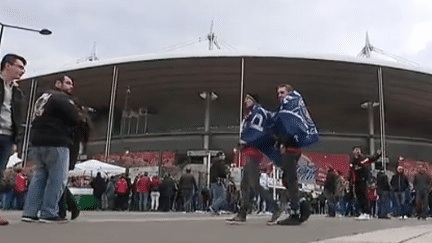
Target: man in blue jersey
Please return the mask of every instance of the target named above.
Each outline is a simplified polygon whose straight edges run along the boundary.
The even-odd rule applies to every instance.
[[[283,181],[287,189],[287,195],[290,201],[292,214],[284,220],[278,221],[277,224],[282,225],[298,225],[305,221],[309,217],[310,213],[309,205],[305,202],[300,202],[300,194],[298,186],[297,173],[297,163],[301,155],[301,147],[306,147],[317,141],[318,137],[318,132],[316,126],[311,118],[301,95],[301,94],[294,90],[291,85],[285,84],[277,85],[277,94],[279,103],[279,107],[273,117],[274,121],[272,128],[272,132],[276,137],[280,146],[281,154],[279,158],[274,161],[276,165],[282,168],[283,172]]]
[[[241,140],[242,148],[239,155],[246,157],[246,163],[241,183],[241,189],[242,195],[240,203],[241,203],[238,214],[233,218],[227,220],[228,223],[237,223],[245,222],[248,209],[251,207],[251,200],[252,193],[260,194],[263,199],[273,208],[273,215],[269,222],[270,224],[275,223],[281,214],[282,210],[273,198],[270,192],[266,190],[260,185],[259,180],[260,177],[259,164],[265,154],[272,159],[276,159],[278,155],[278,150],[273,146],[276,142],[269,130],[271,119],[271,113],[260,106],[257,102],[255,97],[249,94],[245,98],[245,113],[246,115],[242,123]]]

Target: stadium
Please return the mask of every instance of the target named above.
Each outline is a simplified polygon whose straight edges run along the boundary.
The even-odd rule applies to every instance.
[[[389,159],[388,169],[392,170],[399,157],[427,161],[431,160],[432,131],[429,127],[432,121],[431,97],[432,89],[432,72],[422,68],[389,61],[342,56],[292,55],[245,53],[216,51],[203,53],[175,54],[169,53],[104,60],[76,64],[72,67],[34,76],[21,83],[23,90],[29,97],[29,107],[34,101],[35,94],[50,87],[55,79],[63,75],[69,75],[75,82],[75,95],[83,106],[90,107],[94,129],[89,143],[83,153],[89,158],[99,155],[107,156],[116,154],[120,156],[132,152],[149,153],[158,160],[162,160],[163,152],[170,152],[171,163],[180,164],[185,162],[196,163],[202,162],[202,157],[189,157],[202,151],[223,151],[229,159],[234,158],[239,139],[239,126],[242,114],[241,97],[246,93],[258,94],[261,104],[272,111],[276,108],[276,84],[289,83],[302,94],[312,117],[317,125],[321,135],[318,142],[303,150],[310,152],[337,154],[350,154],[353,146],[361,146],[366,154],[374,152],[384,144],[385,153]],[[153,163],[144,158],[144,163]]]

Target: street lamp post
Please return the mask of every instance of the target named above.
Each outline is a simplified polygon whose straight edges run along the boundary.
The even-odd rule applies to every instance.
[[[50,35],[52,33],[51,31],[47,29],[43,29],[39,30],[27,28],[11,25],[6,24],[2,23],[0,23],[1,28],[0,31],[0,45],[1,47],[1,43],[3,32],[4,27],[6,27],[18,29],[30,31],[37,32],[43,35]]]

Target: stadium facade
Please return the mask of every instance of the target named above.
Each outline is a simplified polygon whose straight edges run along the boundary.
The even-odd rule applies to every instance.
[[[230,159],[238,143],[241,114],[241,95],[247,93],[258,94],[261,104],[271,110],[276,108],[276,84],[289,83],[304,96],[308,108],[320,131],[320,141],[305,150],[310,151],[350,154],[353,146],[361,145],[367,153],[380,147],[383,141],[386,145],[385,149],[392,169],[400,156],[417,160],[432,161],[432,130],[429,126],[432,122],[432,71],[387,61],[341,56],[276,55],[224,52],[219,51],[185,55],[177,54],[161,54],[92,62],[78,64],[74,67],[36,75],[22,83],[23,91],[29,95],[31,104],[32,94],[49,88],[53,80],[64,74],[73,78],[76,83],[75,94],[83,105],[93,108],[92,116],[94,131],[86,152],[89,157],[99,153],[115,153],[125,151],[175,151],[178,160],[186,159],[188,150],[223,150]],[[381,139],[381,133],[385,133],[385,140]]]

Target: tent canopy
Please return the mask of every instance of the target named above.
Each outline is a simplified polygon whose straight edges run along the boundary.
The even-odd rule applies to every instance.
[[[97,174],[97,172],[101,172],[101,175],[104,177],[119,175],[120,174],[125,173],[126,169],[123,167],[105,163],[97,160],[89,160],[78,164],[76,164],[75,169],[71,171],[69,171],[69,176],[76,176],[85,175],[95,177]]]

